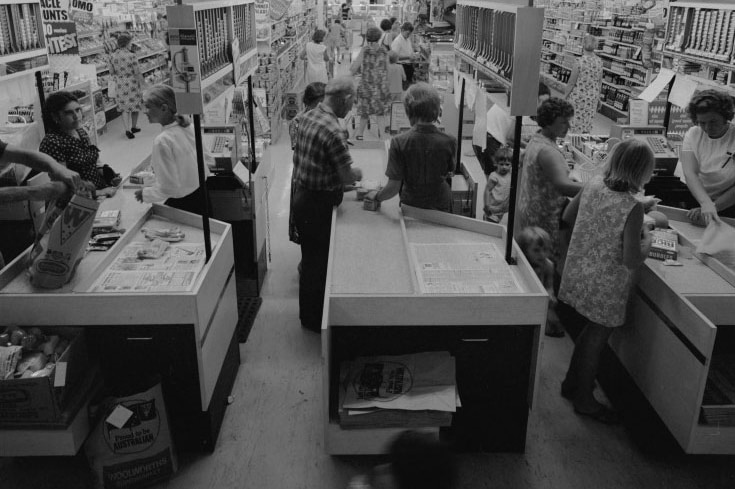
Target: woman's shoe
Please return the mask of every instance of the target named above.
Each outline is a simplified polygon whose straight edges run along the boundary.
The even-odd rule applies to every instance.
[[[132,127],[130,132],[135,133],[137,133],[141,131],[141,129],[136,127]]]
[[[132,139],[136,137],[135,136],[132,131],[125,131],[125,135],[126,135],[128,139]]]
[[[362,141],[363,140],[363,136],[362,135],[359,135],[355,136],[355,139],[359,141]]]

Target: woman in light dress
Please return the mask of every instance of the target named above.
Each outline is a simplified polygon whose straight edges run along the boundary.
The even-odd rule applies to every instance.
[[[326,46],[321,42],[325,39],[326,31],[317,28],[312,37],[312,41],[308,42],[300,55],[300,59],[306,60],[305,81],[303,82],[307,85],[314,82],[321,82],[326,83],[328,80],[327,64],[330,60],[330,56]]]

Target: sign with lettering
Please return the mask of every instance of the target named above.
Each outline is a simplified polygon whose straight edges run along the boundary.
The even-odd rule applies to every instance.
[[[46,42],[47,50],[50,55],[74,55],[79,54],[79,49],[76,25],[73,21],[69,11],[70,0],[40,0],[43,25]]]
[[[94,6],[92,0],[71,0],[70,5],[69,12],[71,19],[78,23],[83,23],[87,24],[92,23]]]

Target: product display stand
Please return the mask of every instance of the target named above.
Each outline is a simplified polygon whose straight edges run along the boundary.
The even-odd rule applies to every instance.
[[[516,143],[514,150],[509,215],[513,216],[515,209],[515,185],[519,169],[520,137],[521,117],[536,115],[542,31],[544,9],[520,6],[511,2],[503,3],[488,2],[476,0],[462,0],[457,3],[457,34],[455,38],[455,45],[460,71],[471,73],[478,82],[480,93],[484,95],[482,77],[498,82],[510,91],[509,107],[511,116],[516,116]],[[512,263],[511,244],[506,244],[506,261]],[[509,243],[513,238],[513,229],[510,225],[508,237]]]
[[[448,351],[457,358],[457,386],[462,405],[453,416],[452,427],[423,428],[468,450],[501,451],[524,451],[528,414],[535,401],[538,384],[541,332],[546,319],[548,296],[529,264],[514,243],[513,250],[518,266],[506,266],[501,249],[507,237],[503,226],[441,212],[407,207],[399,208],[398,199],[386,200],[378,211],[365,211],[353,192],[348,192],[340,206],[334,210],[322,331],[325,448],[329,454],[385,454],[392,439],[402,428],[344,429],[339,425],[339,367],[341,362],[365,355],[404,354],[426,351]],[[494,245],[496,260],[518,281],[518,293],[424,293],[412,256],[415,246],[434,245],[447,248],[448,255],[457,255],[457,246]],[[388,156],[383,142],[363,142],[360,149],[350,150],[356,165],[363,169],[364,179],[382,181]]]

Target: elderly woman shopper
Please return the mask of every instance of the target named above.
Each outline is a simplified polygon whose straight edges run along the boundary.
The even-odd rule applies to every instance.
[[[117,39],[118,49],[110,56],[110,71],[117,88],[117,94],[116,99],[118,111],[121,111],[126,136],[130,139],[135,138],[134,134],[140,131],[137,125],[139,113],[142,109],[143,100],[142,93],[143,79],[136,55],[129,49],[132,36],[126,32],[122,32]]]
[[[734,112],[733,98],[721,91],[711,89],[699,92],[693,96],[688,106],[689,116],[695,125],[688,130],[684,138],[680,154],[680,163],[687,186],[700,206],[690,210],[688,216],[694,223],[704,225],[713,220],[719,220],[718,214],[727,217],[735,217],[735,129],[732,123]]]
[[[353,75],[360,73],[361,77],[357,92],[358,100],[358,112],[360,120],[356,133],[356,139],[361,141],[370,115],[376,115],[378,119],[378,128],[384,128],[383,116],[390,98],[390,89],[388,79],[388,51],[379,43],[382,33],[378,27],[370,27],[366,34],[367,45],[363,47],[350,69]]]
[[[308,42],[300,55],[300,59],[307,61],[305,73],[305,83],[319,82],[326,83],[328,79],[327,63],[331,60],[327,47],[322,42],[326,35],[326,31],[321,29],[317,29],[312,36],[312,40]]]
[[[597,104],[601,88],[603,71],[603,62],[594,52],[598,45],[597,37],[590,35],[586,35],[583,40],[583,53],[581,57],[577,58],[568,82],[565,97],[574,107],[575,115],[571,128],[573,133],[590,133],[597,109]]]
[[[559,237],[559,225],[562,212],[568,201],[567,197],[574,197],[582,187],[580,183],[572,181],[568,176],[569,170],[565,158],[557,144],[556,139],[564,137],[569,129],[571,120],[574,115],[574,109],[570,103],[558,98],[549,98],[538,107],[536,121],[542,129],[532,136],[526,148],[520,187],[520,194],[517,215],[520,229],[530,226],[537,226],[543,229],[550,235],[552,242],[552,258],[556,263],[558,272],[563,268],[563,252]]]

